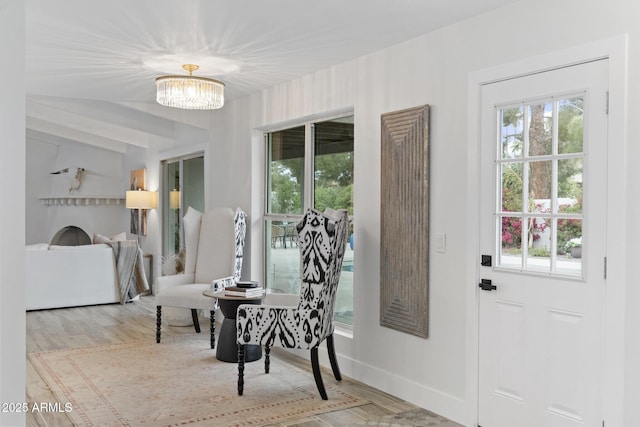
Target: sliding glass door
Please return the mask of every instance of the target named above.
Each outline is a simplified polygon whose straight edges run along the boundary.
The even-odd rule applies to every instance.
[[[205,204],[204,195],[204,158],[203,153],[163,161],[163,167],[164,180],[162,214],[163,220],[163,258],[177,256],[184,246],[182,239],[181,219],[189,206],[203,212]]]

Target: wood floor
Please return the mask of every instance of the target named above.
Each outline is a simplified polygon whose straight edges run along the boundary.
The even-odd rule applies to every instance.
[[[27,313],[27,353],[92,346],[140,340],[155,336],[155,304],[153,296],[144,296],[139,301],[122,306],[117,304],[66,309],[35,311]],[[297,419],[277,426],[315,427],[365,425],[377,425],[376,420],[383,416],[410,410],[417,408],[411,404],[355,381],[345,381],[352,392],[370,401],[367,405],[306,418]],[[29,403],[57,402],[37,372],[27,359],[27,398]],[[52,427],[73,425],[64,413],[48,412],[27,415],[27,426],[43,426]],[[192,327],[163,327],[163,338],[184,334],[196,335]],[[285,352],[278,352],[278,358],[308,369],[308,361]],[[197,337],[206,341],[208,320],[203,318],[201,323],[204,327],[202,334]],[[449,421],[445,421],[437,427],[453,427],[459,425]]]

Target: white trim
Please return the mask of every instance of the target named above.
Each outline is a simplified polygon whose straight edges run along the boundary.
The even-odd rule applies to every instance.
[[[352,115],[355,115],[353,106],[343,107],[344,108],[335,109],[321,113],[317,113],[280,122],[261,126],[256,126],[255,129],[264,132],[264,133],[275,132],[288,129],[293,127],[302,126],[308,123],[331,120]]]
[[[208,148],[208,144],[202,143],[200,144],[186,145],[182,145],[163,150],[158,153],[159,159],[161,161],[170,160],[174,158],[179,158],[200,152],[204,153],[206,158]]]
[[[460,415],[465,413],[465,400],[461,398],[421,384],[409,378],[403,377],[391,372],[343,355],[337,354],[338,363],[343,373],[351,378],[357,378],[362,382],[370,386],[386,392],[393,396],[429,410],[456,422],[465,424]],[[319,354],[319,359],[322,366],[329,366],[328,356],[322,345]],[[324,378],[329,379],[329,374]]]
[[[617,36],[491,68],[470,72],[468,79],[467,165],[468,169],[467,224],[468,233],[467,262],[467,278],[468,286],[465,300],[467,316],[466,331],[468,349],[466,360],[466,403],[464,425],[478,426],[478,343],[478,301],[479,259],[479,173],[480,90],[482,86],[489,83],[605,58],[609,58],[609,114],[607,191],[609,196],[606,202],[608,271],[604,326],[605,342],[603,346],[602,413],[607,425],[623,425],[624,413],[624,380],[625,288],[627,283],[625,249],[619,242],[625,242],[627,197],[612,197],[617,194],[627,195],[625,154],[627,143],[626,123],[627,54],[627,35]]]
[[[264,214],[266,207],[266,201],[265,197],[267,185],[266,182],[266,146],[264,136],[264,131],[257,129],[252,129],[251,132],[251,204],[248,221],[249,243],[251,260],[256,260],[251,262],[250,269],[250,277],[259,278],[264,279],[266,273],[265,262],[266,255],[264,247]]]
[[[403,377],[394,373],[360,361],[354,358],[337,353],[338,364],[343,375],[385,392],[395,397],[406,401],[423,408],[427,408],[431,411],[456,422],[466,425],[464,419],[466,400],[461,398],[421,384],[409,378]],[[327,368],[331,368],[324,341],[320,346],[318,354],[320,365]],[[311,360],[309,350],[276,348],[278,349],[273,351],[285,351],[307,360]],[[339,340],[351,338],[335,330],[334,334],[337,349],[341,347]],[[325,384],[334,381],[332,374],[329,369],[323,376]]]

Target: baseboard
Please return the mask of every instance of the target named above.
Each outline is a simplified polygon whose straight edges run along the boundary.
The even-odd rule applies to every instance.
[[[338,361],[341,371],[344,375],[387,393],[464,425],[467,411],[466,400],[418,383],[410,379],[402,377],[390,372],[345,356],[337,354]],[[330,366],[326,352],[320,351],[320,361],[323,366]]]
[[[418,383],[412,380],[343,355],[336,354],[341,373],[348,377],[401,399],[445,417],[464,426],[468,416],[467,402],[463,399]],[[330,369],[330,363],[327,356],[326,345],[323,343],[319,352],[319,359],[321,366]],[[309,361],[309,350],[286,349],[286,353],[295,355]],[[273,351],[280,350],[274,346]]]

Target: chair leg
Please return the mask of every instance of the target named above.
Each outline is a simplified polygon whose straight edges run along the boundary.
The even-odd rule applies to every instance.
[[[217,348],[216,347],[216,314],[215,310],[209,310],[209,319],[211,323],[211,349]]]
[[[334,342],[332,333],[326,337],[328,354],[333,373],[336,380],[341,381],[342,379],[336,356]]]
[[[199,323],[197,309],[191,309],[191,312],[194,326],[196,333],[200,333],[201,331]]]
[[[243,395],[244,379],[244,375],[245,353],[245,346],[242,344],[238,344],[238,381],[237,385],[238,395],[241,396]]]
[[[160,344],[161,338],[161,306],[157,306],[157,310],[156,329],[156,342]]]
[[[322,399],[324,400],[328,400],[327,394],[324,386],[321,374],[318,357],[318,346],[311,348],[311,360],[312,368],[317,388],[319,392]]]
[[[265,348],[265,373],[267,374],[269,373],[270,365],[270,347],[266,345],[265,344],[264,350]]]

